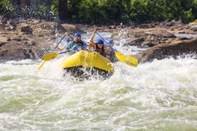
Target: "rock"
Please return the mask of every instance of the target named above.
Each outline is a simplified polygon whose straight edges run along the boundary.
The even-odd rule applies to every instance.
[[[55,35],[55,30],[50,30],[37,28],[37,29],[34,30],[32,34],[35,36],[42,37],[48,36]]]
[[[197,30],[197,25],[190,27],[190,30],[192,30],[196,32]]]
[[[142,43],[141,46],[147,48],[148,47],[152,47],[156,45],[154,43],[149,41],[146,41]]]
[[[8,38],[5,37],[1,37],[0,35],[0,42],[7,42]]]
[[[108,26],[108,29],[116,29],[116,26],[114,25],[110,25],[112,26]]]
[[[140,57],[139,55],[138,57],[140,62],[151,61],[154,59],[158,59],[159,60],[170,57],[171,56],[175,58],[176,58],[181,55],[185,53],[186,54],[197,53],[197,47],[196,42],[197,44],[197,38],[193,38],[191,39],[183,40],[179,40],[172,42],[173,43],[167,45],[165,44],[158,45],[142,52]]]
[[[193,38],[187,38],[183,37],[178,39],[174,34],[179,33],[186,33],[196,34],[195,24],[184,24],[180,21],[168,20],[170,21],[158,22],[149,24],[137,25],[123,25],[125,26],[115,25],[102,26],[77,24],[75,25],[66,23],[60,24],[56,22],[37,20],[39,19],[29,19],[25,20],[21,19],[17,20],[11,20],[0,16],[0,60],[12,60],[33,59],[37,59],[42,58],[42,56],[50,51],[54,47],[57,42],[57,39],[61,37],[65,32],[69,32],[69,34],[73,34],[76,32],[84,33],[87,32],[92,32],[96,29],[100,32],[111,32],[112,34],[111,39],[118,40],[125,39],[125,43],[114,43],[116,44],[120,44],[129,48],[132,46],[138,46],[139,48],[143,48],[146,50],[139,52],[136,56],[140,62],[150,61],[154,59],[162,59],[168,57],[171,55],[176,58],[179,55],[183,53],[190,53],[192,52],[196,54],[197,49],[196,44],[197,40]]]
[[[61,24],[61,26],[65,29],[64,32],[70,32],[77,33],[75,32],[85,33],[83,30],[76,26],[71,24]]]
[[[29,26],[25,26],[20,28],[22,29],[19,31],[24,32],[24,34],[28,35],[32,34],[33,31],[31,27]]]
[[[29,21],[33,24],[37,24],[41,23],[41,20],[39,19],[30,19]]]
[[[185,34],[185,31],[179,31],[178,34]]]
[[[54,45],[52,44],[56,42],[57,38],[61,37],[67,30],[72,33],[77,32],[75,31],[79,29],[77,27],[75,28],[71,27],[71,25],[64,28],[62,25],[55,22],[49,22],[45,21],[41,22],[42,21],[32,19],[24,20],[10,20],[3,18],[5,17],[0,17],[0,47],[0,59],[3,60],[12,60],[33,59],[37,59],[42,58],[43,55],[47,52],[49,52]],[[6,28],[8,30],[5,30],[5,26]]]

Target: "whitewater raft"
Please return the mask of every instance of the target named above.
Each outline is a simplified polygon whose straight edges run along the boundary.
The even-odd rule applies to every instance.
[[[99,54],[95,52],[87,51],[80,51],[76,53],[72,55],[71,55],[63,60],[61,64],[61,68],[63,68],[66,73],[65,74],[69,73],[72,76],[76,78],[79,78],[80,80],[92,78],[93,77],[106,78],[110,76],[114,73],[114,69],[111,62],[106,58]]]

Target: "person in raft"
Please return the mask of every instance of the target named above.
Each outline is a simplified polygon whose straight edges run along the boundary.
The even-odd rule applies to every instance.
[[[113,48],[114,44],[114,42],[111,38],[110,40],[108,40],[105,50],[106,58],[110,60],[111,62],[115,62],[116,60],[115,53],[115,49]]]
[[[89,49],[92,48],[93,48],[93,52],[94,51],[105,57],[106,57],[105,50],[104,41],[101,39],[99,39],[95,44],[93,40],[95,36],[96,32],[96,29],[90,39],[89,44]]]
[[[74,40],[74,36],[72,35],[69,36],[68,32],[65,32],[66,40],[65,46],[61,49],[60,47],[56,46],[55,48],[60,51],[61,51],[66,47],[68,43],[73,41]]]
[[[88,45],[82,40],[81,39],[81,34],[79,33],[75,33],[74,38],[74,40],[68,43],[64,49],[63,53],[64,52],[67,53],[68,51],[69,54],[73,54],[81,50],[86,50],[86,49]]]

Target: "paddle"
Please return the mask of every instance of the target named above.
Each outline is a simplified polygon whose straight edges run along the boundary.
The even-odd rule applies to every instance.
[[[43,56],[43,61],[42,62],[37,69],[38,71],[42,68],[46,61],[56,58],[58,55],[58,53],[54,52],[46,54]],[[60,40],[52,51],[54,51],[58,45],[59,45],[66,35],[64,35]]]
[[[116,56],[118,60],[131,66],[137,67],[138,63],[138,59],[137,59],[134,57],[127,55],[122,54],[121,52],[115,51],[115,56]],[[107,40],[106,42],[105,39],[97,32],[96,32],[99,37],[107,44]]]

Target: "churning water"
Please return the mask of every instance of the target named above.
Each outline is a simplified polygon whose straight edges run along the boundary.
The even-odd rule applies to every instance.
[[[61,62],[61,57],[54,60],[48,61],[44,66],[40,72],[36,70],[41,61],[34,61],[30,60],[5,62],[0,64],[0,131],[71,131],[96,131],[100,130],[105,131],[197,131],[197,60],[191,57],[181,58],[176,60],[172,58],[140,64],[136,67],[132,67],[120,62],[114,63],[115,73],[109,78],[105,80],[94,79],[87,81],[75,81],[69,78],[69,74],[64,77],[62,75],[62,70],[58,67]]]
[[[176,60],[172,59],[156,60],[150,63],[141,64],[135,68],[119,62],[114,64],[115,72],[109,79],[103,80],[98,80],[94,79],[90,81],[85,81],[79,82],[62,77],[62,72],[58,67],[58,61],[48,61],[40,72],[35,71],[40,62],[28,60],[18,62],[12,61],[0,64],[0,130],[4,131],[17,130],[24,131],[28,130],[31,131],[38,130],[42,131],[51,130],[89,130],[138,131],[146,130],[149,131],[197,131],[197,60],[190,58],[186,59],[180,59]]]

